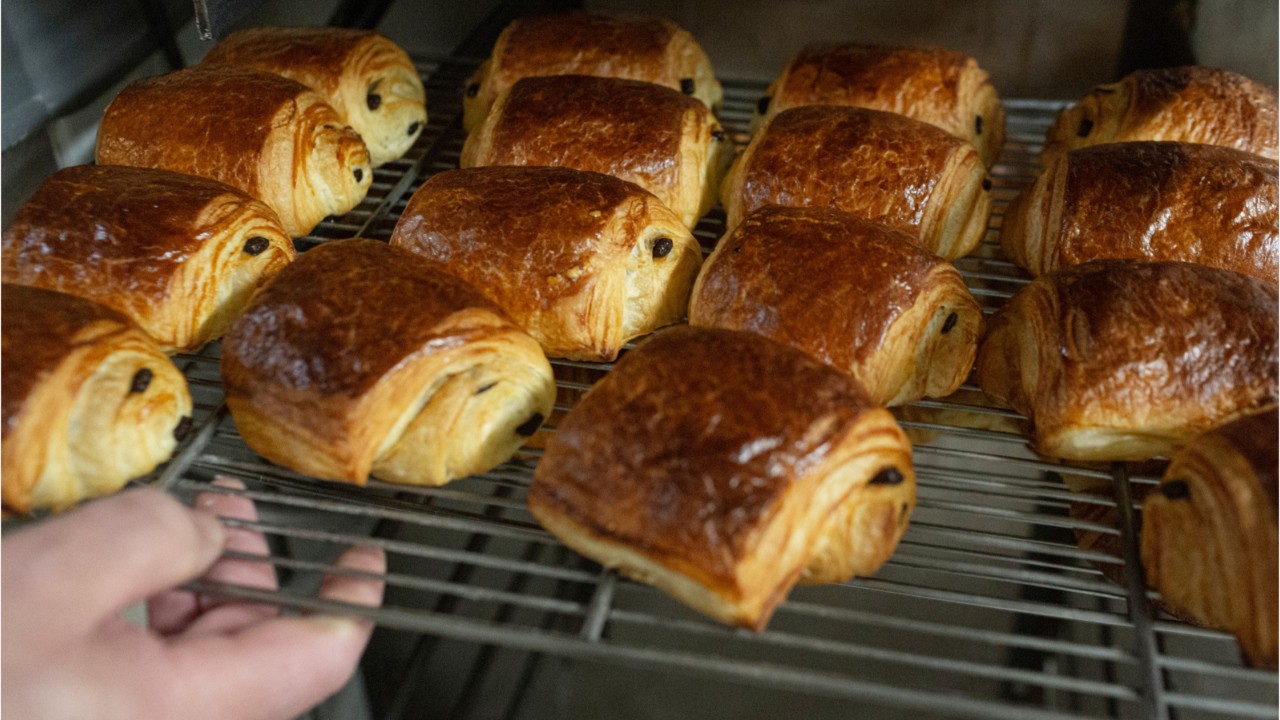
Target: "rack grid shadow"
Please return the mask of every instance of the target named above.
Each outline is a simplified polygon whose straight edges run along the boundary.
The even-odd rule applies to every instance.
[[[248,450],[223,406],[216,342],[197,354],[176,357],[193,387],[197,425],[174,459],[148,479],[189,500],[199,491],[239,493],[254,499],[261,517],[249,524],[269,537],[271,554],[247,558],[272,564],[283,581],[278,591],[205,583],[193,587],[205,592],[269,602],[294,610],[351,612],[367,616],[384,630],[405,631],[427,640],[412,661],[420,666],[436,641],[446,640],[627,667],[667,670],[873,708],[947,716],[1020,719],[1083,717],[1277,717],[1277,676],[1242,666],[1235,639],[1151,611],[1156,595],[1131,584],[1137,540],[1130,521],[1140,508],[1130,492],[1158,479],[1050,464],[1028,451],[1017,414],[987,405],[971,381],[946,400],[918,402],[898,414],[913,440],[920,500],[907,533],[890,562],[875,575],[840,585],[797,588],[759,634],[716,625],[647,586],[629,581],[569,551],[531,518],[523,499],[539,454],[529,449],[492,471],[436,488],[394,486],[372,480],[364,487],[316,481],[270,463]],[[418,61],[430,101],[430,123],[408,155],[377,169],[368,199],[342,218],[329,218],[298,244],[300,250],[352,235],[387,240],[409,197],[428,176],[456,167],[462,143],[461,88],[478,61],[458,58]],[[1034,176],[1044,132],[1063,102],[1007,100],[1008,128],[1005,150],[993,170],[995,211],[984,241],[973,254],[955,263],[988,314],[1029,280],[1000,254],[997,238],[1004,207]],[[374,610],[317,599],[314,590],[340,548],[359,543],[381,545],[389,556],[385,605]],[[721,121],[739,147],[763,84],[728,81]],[[558,380],[557,410],[564,413],[609,364],[553,361]],[[702,220],[694,232],[708,252],[724,229],[719,208]],[[1121,482],[1124,491],[1093,495],[1071,492],[1063,477],[1108,489]],[[243,492],[208,485],[219,474],[243,479]],[[294,543],[322,548],[313,558],[290,551]]]

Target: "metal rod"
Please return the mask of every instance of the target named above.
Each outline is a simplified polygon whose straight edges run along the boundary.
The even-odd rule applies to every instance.
[[[681,671],[728,679],[761,687],[793,690],[837,697],[853,698],[939,714],[961,714],[998,720],[1080,720],[1080,716],[1021,706],[1011,706],[949,693],[918,689],[906,694],[899,688],[828,671],[795,668],[770,662],[740,660],[713,654],[585,642],[580,638],[521,628],[501,627],[467,618],[424,615],[391,608],[368,609],[314,597],[285,595],[248,587],[208,588],[196,582],[191,590],[214,593],[224,588],[227,595],[250,601],[280,604],[304,611],[336,613],[366,613],[383,626],[483,643],[494,643],[565,656],[632,666]]]
[[[592,642],[597,642],[601,640],[604,628],[607,622],[617,581],[616,575],[611,570],[604,570],[600,573],[594,594],[590,601],[580,634],[585,639]]]
[[[1145,582],[1138,548],[1137,525],[1125,463],[1112,463],[1113,491],[1117,504],[1117,515],[1121,533],[1121,544],[1125,568],[1125,580],[1128,597],[1129,614],[1135,629],[1135,651],[1140,663],[1139,681],[1142,692],[1141,705],[1144,717],[1163,720],[1169,717],[1164,695],[1163,680],[1156,660],[1158,653],[1153,625],[1154,611],[1145,594]]]

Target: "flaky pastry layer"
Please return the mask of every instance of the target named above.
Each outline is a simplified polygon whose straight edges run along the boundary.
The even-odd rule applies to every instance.
[[[246,444],[270,460],[318,478],[364,484],[371,473],[394,483],[434,485],[491,468],[510,457],[551,412],[556,392],[550,366],[535,341],[471,286],[444,273],[437,265],[406,250],[372,240],[354,239],[327,243],[304,254],[262,291],[229,331],[222,347],[222,375],[229,409]]]
[[[391,40],[376,32],[347,28],[321,27],[257,27],[234,32],[223,39],[202,59],[202,64],[240,66],[284,76],[314,90],[357,132],[368,147],[371,165],[378,166],[403,156],[420,134],[427,121],[425,90],[410,57]]]
[[[854,571],[873,572],[897,544],[915,498],[909,443],[889,412],[875,407],[852,379],[796,350],[746,332],[678,326],[658,332],[625,356],[575,407],[549,442],[528,494],[529,508],[542,525],[579,552],[657,587],[720,621],[760,630],[802,574],[814,581],[846,581]],[[899,486],[895,492],[879,493],[880,486]]]
[[[908,234],[828,208],[788,208],[768,205],[752,213],[718,244],[699,276],[690,304],[690,324],[752,331],[804,351],[857,379],[875,403],[895,405],[951,394],[971,372],[982,322],[982,311],[953,266],[922,247]]]
[[[1158,488],[1143,503],[1142,560],[1148,584],[1158,590],[1175,612],[1203,625],[1235,634],[1250,664],[1275,670],[1277,666],[1277,562],[1277,414],[1274,409],[1233,422],[1200,436],[1176,453]]]
[[[991,210],[991,183],[975,147],[931,125],[896,114],[854,107],[804,106],[780,112],[749,144],[730,169],[721,186],[721,201],[727,214],[726,227],[732,229],[749,213],[766,205],[832,208],[906,232],[942,258],[953,259],[967,254],[983,239]]]
[[[3,402],[3,500],[5,508],[20,513],[46,508],[60,509],[89,498],[117,491],[129,480],[148,473],[172,454],[179,438],[189,428],[192,405],[185,378],[145,332],[118,312],[78,297],[39,288],[4,284],[0,307],[3,312],[0,368]]]
[[[1244,414],[1269,407],[1277,403],[1277,287],[1251,276],[1189,263],[1100,260],[1064,268],[1037,278],[1013,297],[989,321],[976,363],[976,377],[984,392],[995,401],[1025,414],[1032,423],[1035,450],[1050,457],[1086,461],[1142,460],[1157,456],[1166,457],[1198,434]]]
[[[498,165],[555,166],[602,173],[629,181],[654,194],[690,228],[714,205],[719,181],[732,155],[732,145],[707,106],[668,88],[645,82],[613,78],[568,75],[524,78],[498,97],[483,124],[466,139],[460,159],[461,168]]]
[[[342,215],[356,206],[366,196],[373,177],[367,148],[360,138],[320,96],[300,84],[274,74],[231,66],[199,66],[130,83],[108,106],[98,131],[97,163],[157,168],[206,177],[227,183],[267,203],[277,213],[287,233],[295,237],[309,233],[324,217]]]
[[[840,105],[861,107],[900,114],[933,125],[976,146],[985,166],[991,167],[1003,146],[1006,114],[987,72],[981,69],[975,60],[960,52],[938,48],[844,44],[812,44],[793,57],[761,99],[751,122],[755,130],[783,110],[808,105]]]
[[[586,360],[613,360],[626,341],[683,319],[691,287],[701,262],[700,245],[680,219],[654,196],[635,185],[610,176],[566,168],[497,166],[448,171],[433,176],[410,198],[390,241],[440,263],[448,272],[473,284],[537,339],[547,356]]]
[[[483,62],[468,83],[464,96],[464,126],[469,131],[477,129],[498,97],[522,78],[565,74],[620,78],[658,84],[686,94],[700,101],[713,111],[718,109],[723,99],[723,90],[713,71],[709,57],[690,34],[668,19],[633,15],[572,12],[568,13],[519,18],[506,27],[496,41],[490,58]]]
[[[1274,284],[1279,280],[1280,234],[1277,230],[1277,161],[1230,148],[1188,143],[1137,141],[1082,148],[1058,157],[1009,207],[1000,231],[1004,254],[1034,275],[1094,259],[1123,258],[1193,262],[1253,275]]]
[[[270,207],[233,187],[208,179],[161,170],[115,166],[78,166],[63,169],[48,178],[17,214],[3,235],[3,251],[0,255],[4,281],[56,290],[84,297],[120,311],[138,323],[166,352],[191,351],[220,336],[256,290],[296,256],[293,244]]]
[[[1118,82],[1098,86],[1078,102],[1060,113],[1046,135],[1042,156],[1044,166],[1064,152],[1091,145],[1148,140],[1185,142],[1218,145],[1277,159],[1277,95],[1275,89],[1233,72],[1197,66],[1135,70]]]

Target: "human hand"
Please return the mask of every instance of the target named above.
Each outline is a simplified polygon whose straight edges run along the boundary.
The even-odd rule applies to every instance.
[[[268,563],[217,558],[225,548],[259,555],[267,552],[263,535],[246,529],[223,527],[212,515],[257,519],[250,499],[210,492],[197,496],[195,512],[158,490],[128,490],[3,538],[2,553],[3,676],[0,700],[4,716],[33,719],[154,718],[286,719],[297,716],[337,690],[351,675],[373,628],[367,620],[326,615],[282,617],[274,606],[208,598],[171,588],[198,577],[274,589],[275,573]],[[336,601],[373,606],[381,604],[382,582],[337,574],[326,577],[319,596]],[[385,557],[380,548],[356,547],[343,554],[336,564],[356,572],[384,573]],[[124,621],[121,610],[149,597],[149,630]],[[219,480],[218,485],[242,487],[237,481]]]

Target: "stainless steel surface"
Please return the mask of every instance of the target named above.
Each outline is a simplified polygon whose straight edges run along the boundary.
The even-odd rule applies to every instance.
[[[842,585],[797,588],[764,632],[754,633],[716,625],[646,586],[616,576],[566,549],[531,518],[522,499],[540,453],[529,449],[495,470],[439,488],[405,488],[372,481],[364,488],[312,480],[261,459],[244,445],[222,404],[217,345],[178,360],[193,385],[199,428],[155,479],[187,499],[197,491],[232,492],[206,483],[219,473],[244,479],[263,517],[249,526],[265,532],[277,548],[299,541],[327,548],[329,557],[346,544],[376,543],[388,552],[387,603],[377,610],[330,603],[287,582],[279,592],[201,582],[196,589],[309,611],[351,612],[370,617],[382,626],[442,638],[611,664],[692,673],[760,688],[842,699],[850,706],[987,718],[1144,717],[1276,717],[1277,675],[1242,667],[1234,639],[1149,613],[1150,592],[1108,581],[1101,568],[1134,571],[1136,540],[1131,522],[1084,520],[1071,507],[1114,508],[1133,520],[1127,484],[1112,496],[1078,496],[1062,481],[1064,473],[1110,484],[1111,473],[1046,463],[1027,450],[1014,413],[986,406],[971,383],[946,400],[920,402],[904,413],[902,424],[914,434],[920,503],[900,548],[880,573]],[[387,239],[412,192],[431,174],[456,166],[461,143],[459,91],[475,61],[453,60],[422,63],[432,122],[407,157],[377,170],[369,198],[352,213],[325,222],[300,248],[355,235]],[[994,174],[996,209],[986,240],[973,255],[955,262],[989,313],[1026,282],[1026,277],[1001,257],[996,239],[1005,205],[1034,175],[1040,141],[1060,103],[1008,100],[1008,141]],[[738,144],[762,85],[729,81],[722,120]],[[608,364],[557,362],[560,410],[567,410]],[[293,580],[336,571],[328,562],[275,551],[259,558]],[[1080,549],[1078,532],[1095,532],[1120,539],[1121,555]],[[695,233],[709,249],[724,230],[718,209],[700,223]],[[1155,479],[1121,473],[1121,482],[1154,483]]]

